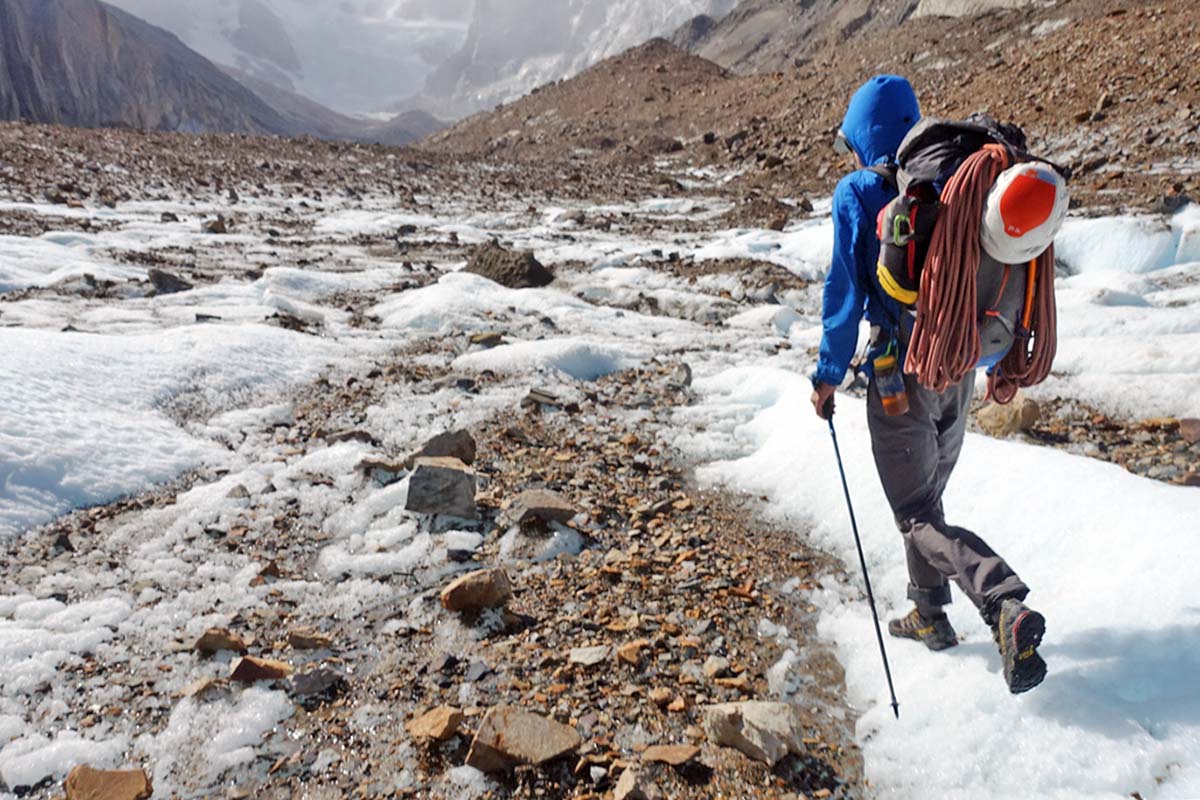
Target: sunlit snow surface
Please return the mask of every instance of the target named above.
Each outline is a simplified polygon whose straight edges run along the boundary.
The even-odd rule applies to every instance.
[[[783,294],[788,306],[739,304],[722,297],[742,290],[734,276],[710,273],[688,281],[654,266],[660,254],[767,260],[819,281],[829,256],[831,226],[822,213],[784,230],[638,233],[578,226],[557,206],[527,216],[523,204],[479,211],[443,199],[417,216],[371,198],[360,205],[309,213],[323,247],[339,257],[336,274],[281,263],[254,233],[234,234],[249,249],[225,280],[171,296],[97,301],[47,294],[0,304],[0,538],[10,537],[72,508],[105,502],[202,465],[221,466],[224,477],[181,494],[174,504],[125,519],[104,534],[123,559],[119,576],[99,562],[37,577],[38,594],[0,595],[0,776],[10,787],[62,776],[74,762],[120,767],[129,757],[147,763],[163,796],[254,761],[258,744],[291,713],[283,693],[251,688],[211,702],[173,702],[160,734],[131,735],[106,722],[79,735],[62,723],[67,710],[54,687],[57,673],[91,653],[128,653],[132,643],[185,640],[261,605],[268,587],[254,585],[262,564],[200,546],[207,526],[232,523],[241,508],[233,489],[272,490],[261,512],[297,504],[325,533],[314,578],[273,584],[298,606],[344,620],[381,605],[430,614],[388,575],[447,568],[447,548],[471,550],[480,543],[472,531],[427,532],[403,508],[407,483],[380,488],[355,468],[371,446],[352,441],[291,455],[274,440],[273,427],[292,418],[284,390],[310,381],[328,367],[415,343],[501,328],[509,335],[500,348],[418,358],[461,374],[493,372],[500,382],[477,396],[442,387],[427,394],[393,393],[365,413],[388,452],[406,452],[429,435],[505,413],[535,384],[572,397],[598,376],[657,358],[682,358],[694,367],[698,404],[680,409],[667,441],[701,464],[701,479],[767,497],[766,511],[854,564],[852,545],[826,430],[807,406],[810,349],[820,341],[819,287]],[[1200,509],[1200,491],[1150,482],[1111,466],[1044,448],[971,436],[946,501],[952,520],[979,530],[1033,585],[1031,600],[1050,620],[1044,651],[1052,671],[1044,686],[1020,699],[1006,694],[989,634],[963,601],[950,610],[965,644],[944,655],[890,641],[903,719],[891,720],[870,621],[856,587],[826,579],[820,627],[844,663],[872,787],[885,797],[1179,798],[1200,796],[1200,614],[1190,553]],[[1060,242],[1060,353],[1054,377],[1037,394],[1070,396],[1120,416],[1200,415],[1200,213],[1189,209],[1168,223],[1137,218],[1071,221]],[[100,233],[0,238],[1,290],[52,285],[86,274],[118,281],[145,274],[112,258],[113,250],[212,246],[193,221],[204,209],[149,203],[98,212],[27,206],[33,213],[91,215],[117,227]],[[414,223],[427,240],[481,242],[494,236],[563,268],[553,288],[513,291],[461,272],[462,262],[435,264],[440,276],[427,287],[398,293],[399,264],[371,256],[350,242],[361,231],[387,232]],[[843,397],[837,422],[877,593],[887,611],[904,607],[904,556],[871,464],[861,403]],[[650,198],[585,212],[649,219],[714,218],[728,206],[714,198]],[[187,653],[158,655],[176,670],[155,678],[163,696],[228,664],[193,661]],[[376,292],[377,329],[357,329],[329,298],[345,290]],[[266,323],[278,311],[320,324],[322,337],[293,333]],[[460,769],[442,779],[468,795],[487,789],[480,776]],[[178,225],[157,222],[167,209],[190,217]],[[631,310],[653,298],[656,316]],[[264,271],[256,281],[240,278],[249,266]]]

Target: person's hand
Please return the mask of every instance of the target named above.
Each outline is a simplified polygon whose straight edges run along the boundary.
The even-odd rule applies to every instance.
[[[834,397],[837,387],[826,383],[817,383],[811,398],[812,403],[818,417],[822,419],[827,419],[832,416],[834,405]],[[826,409],[830,414],[826,417]]]

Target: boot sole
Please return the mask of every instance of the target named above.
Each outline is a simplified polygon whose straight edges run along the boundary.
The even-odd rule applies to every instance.
[[[1012,631],[1012,658],[1013,668],[1008,682],[1012,694],[1020,694],[1035,688],[1044,680],[1047,670],[1045,662],[1037,652],[1045,632],[1045,618],[1037,611],[1023,611],[1013,624]],[[1024,658],[1020,656],[1027,653]]]

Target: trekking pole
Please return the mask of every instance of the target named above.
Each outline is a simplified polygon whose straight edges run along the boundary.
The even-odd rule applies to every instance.
[[[858,530],[833,421],[833,397],[830,397],[822,410],[828,423],[848,509],[869,603],[871,610],[878,642],[891,699],[891,703],[896,719],[899,719],[899,710],[884,641],[860,537]]]

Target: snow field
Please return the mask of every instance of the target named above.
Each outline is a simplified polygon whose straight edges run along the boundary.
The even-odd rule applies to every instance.
[[[864,741],[868,778],[889,796],[1003,798],[1038,796],[1070,798],[1189,797],[1200,793],[1200,696],[1194,691],[1200,653],[1190,560],[1179,557],[1191,547],[1200,493],[1135,477],[1114,466],[1050,450],[970,435],[946,498],[948,520],[980,533],[1033,587],[1029,602],[1048,616],[1048,634],[1042,650],[1051,668],[1045,684],[1029,695],[1009,697],[991,637],[972,606],[959,596],[948,612],[965,642],[949,653],[933,654],[916,644],[889,639],[888,647],[903,714],[893,722],[868,608],[861,596],[859,569],[852,565],[853,585],[834,588],[818,599],[823,610],[820,632],[835,641],[855,704],[863,710],[858,736]],[[815,544],[858,564],[828,431],[810,412],[808,381],[792,372],[748,366],[698,382],[703,403],[680,413],[687,422],[706,421],[707,434],[681,434],[679,443],[688,453],[711,462],[699,474],[703,480],[769,498],[767,513],[784,523],[810,528]],[[903,548],[874,469],[862,402],[841,397],[835,421],[876,596],[885,617],[908,609]]]
[[[277,328],[247,325],[221,327],[219,336],[202,327],[175,328],[154,335],[118,336],[0,328],[0,346],[6,354],[0,365],[0,407],[5,408],[6,424],[0,435],[0,538],[6,538],[72,509],[102,503],[166,480],[217,456],[216,445],[189,433],[171,417],[171,412],[192,403],[216,411],[313,376],[343,352],[330,343]]]
[[[0,538],[67,510],[133,492],[196,466],[220,467],[224,477],[181,494],[173,505],[114,521],[103,532],[106,550],[38,573],[34,592],[1,596],[0,776],[11,786],[61,775],[76,761],[114,767],[130,758],[150,764],[158,791],[180,793],[194,780],[218,781],[228,767],[249,769],[266,734],[286,719],[292,706],[281,692],[239,689],[217,700],[164,704],[165,728],[132,738],[106,722],[78,737],[64,725],[76,694],[53,676],[90,653],[147,673],[146,643],[182,642],[262,606],[266,589],[252,584],[265,565],[212,546],[205,531],[246,523],[237,487],[270,497],[245,535],[252,540],[294,505],[328,537],[313,544],[315,573],[271,585],[306,614],[349,622],[380,609],[407,609],[389,625],[429,624],[436,619],[402,578],[452,572],[446,551],[477,548],[479,534],[450,527],[431,529],[403,510],[407,482],[382,487],[356,468],[372,447],[347,442],[294,455],[276,432],[293,424],[291,405],[267,397],[348,359],[392,346],[459,341],[468,332],[498,331],[506,343],[493,349],[430,348],[411,362],[461,373],[492,372],[501,380],[477,396],[446,387],[416,396],[400,385],[344,428],[367,429],[390,454],[408,452],[437,432],[483,422],[512,407],[534,386],[577,398],[590,379],[659,357],[681,358],[693,366],[700,404],[679,410],[675,445],[702,464],[703,480],[770,497],[768,512],[855,564],[827,432],[808,407],[809,349],[820,339],[814,292],[786,296],[796,307],[736,305],[715,295],[742,289],[735,275],[708,275],[691,282],[644,266],[656,250],[706,258],[757,258],[818,280],[829,258],[829,220],[810,218],[780,233],[748,230],[653,237],[583,229],[548,213],[532,223],[516,209],[482,213],[444,205],[428,215],[396,215],[381,198],[362,209],[333,209],[313,217],[347,271],[313,272],[271,262],[258,282],[229,280],[176,295],[103,302],[31,299],[5,305],[0,341],[0,404],[7,416],[0,443]],[[1035,588],[1030,600],[1048,615],[1050,678],[1037,692],[1014,700],[1005,692],[990,636],[962,601],[950,610],[965,643],[948,655],[889,642],[904,715],[891,721],[873,636],[857,587],[826,582],[820,631],[836,643],[861,720],[868,775],[881,796],[1116,798],[1138,790],[1146,800],[1200,795],[1200,709],[1195,691],[1197,610],[1186,589],[1188,531],[1200,504],[1195,492],[1145,481],[1109,466],[1035,447],[971,437],[947,500],[953,521],[977,528]],[[1046,388],[1130,416],[1197,409],[1198,220],[1182,214],[1165,227],[1139,220],[1103,225],[1071,223],[1060,251],[1073,274],[1059,282],[1062,341],[1056,377]],[[497,237],[554,265],[581,261],[551,288],[512,291],[443,263],[444,275],[424,289],[390,292],[406,272],[358,253],[340,238],[408,223],[440,238],[472,243]],[[903,551],[874,474],[860,402],[840,397],[837,421],[877,592],[890,609],[905,606]],[[199,238],[187,222],[157,232],[153,205],[93,240],[41,242],[81,261],[66,275],[102,274],[106,249]],[[322,301],[348,290],[379,291],[380,330],[364,334]],[[228,667],[180,652],[161,656],[175,671],[151,676],[161,696]],[[44,285],[46,255],[17,255],[0,239],[0,277],[19,261],[25,286]],[[277,309],[322,324],[325,339],[258,324]],[[655,198],[628,211],[649,220],[696,212],[682,201]],[[466,795],[487,791],[479,775],[456,769],[443,779]],[[1010,762],[993,753],[1019,758],[1035,775],[1015,786]],[[471,634],[454,623],[438,627],[448,642]],[[202,408],[197,421],[179,424],[178,410]],[[196,312],[222,316],[221,324],[195,325]],[[95,333],[59,333],[65,320]],[[788,670],[780,669],[771,684],[784,692]],[[556,538],[549,547],[571,549],[579,543]],[[654,298],[659,313],[644,313],[643,299]],[[1152,252],[1154,259],[1105,257]]]

